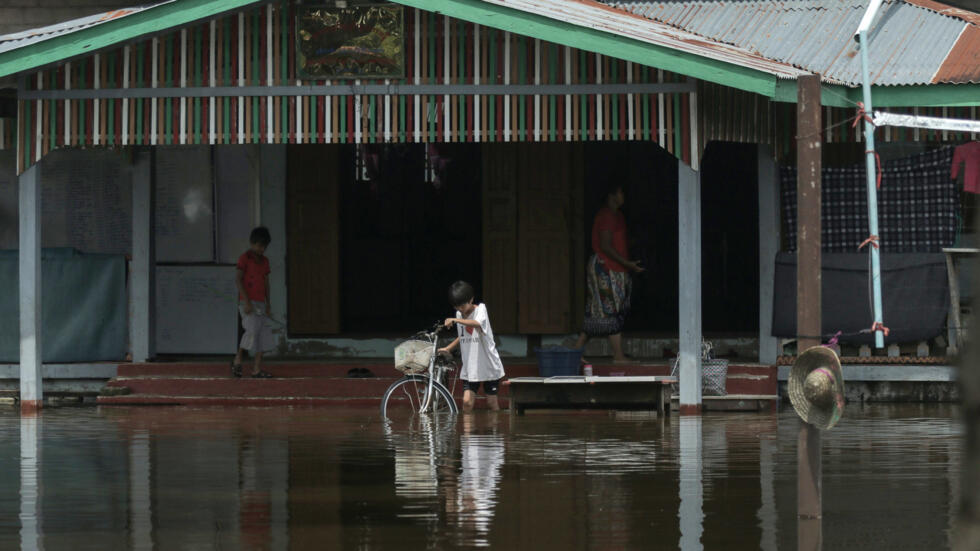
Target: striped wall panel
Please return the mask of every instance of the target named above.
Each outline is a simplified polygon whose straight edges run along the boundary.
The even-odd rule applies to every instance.
[[[699,93],[698,125],[700,130],[700,146],[701,152],[709,141],[721,141],[772,145],[778,159],[795,164],[796,120],[796,104],[773,102],[763,96],[713,84],[701,82],[698,87]],[[863,126],[852,126],[857,113],[856,108],[825,107],[823,108],[822,137],[825,143],[859,143],[863,141]],[[891,142],[959,142],[978,139],[977,133],[920,130],[908,128],[883,127],[876,130],[875,138],[878,143]],[[885,108],[878,111],[978,120],[978,111],[976,107],[923,108]]]
[[[687,94],[537,95],[358,95],[352,92],[342,96],[263,96],[73,100],[20,100],[18,132],[20,170],[58,147],[181,144],[572,141],[653,140],[691,165],[692,143],[698,143],[691,114],[696,99]],[[58,66],[30,76],[27,88],[39,90],[244,86],[248,87],[310,85],[295,78],[294,6],[275,2]],[[356,84],[583,84],[683,82],[683,76],[476,25],[429,12],[405,8],[406,75],[404,79],[352,81]],[[350,88],[351,81],[314,81],[318,85]]]

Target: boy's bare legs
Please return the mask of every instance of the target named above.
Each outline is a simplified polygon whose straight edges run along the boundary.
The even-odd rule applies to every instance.
[[[488,406],[491,411],[500,411],[499,403],[497,395],[488,395],[486,398]]]
[[[255,358],[253,364],[253,368],[252,373],[253,375],[258,374],[261,370],[261,364],[263,355],[263,351],[259,350],[256,351]]]
[[[463,412],[472,412],[474,408],[476,396],[474,392],[466,388],[463,395]]]
[[[240,367],[242,363],[242,358],[244,351],[243,349],[239,348],[234,358],[233,364],[236,366]]]
[[[618,333],[609,336],[609,341],[611,346],[613,350],[613,357],[614,361],[627,361],[628,359],[624,354],[622,348],[622,333]]]

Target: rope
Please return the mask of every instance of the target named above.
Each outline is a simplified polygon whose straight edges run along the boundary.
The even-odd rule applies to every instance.
[[[864,247],[870,244],[873,248],[878,249],[879,247],[879,237],[876,235],[871,235],[858,246],[858,250],[860,250]]]

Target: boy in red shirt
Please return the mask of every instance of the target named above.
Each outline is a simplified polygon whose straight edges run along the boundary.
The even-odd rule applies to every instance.
[[[270,232],[264,227],[256,227],[250,234],[250,248],[239,257],[236,269],[236,282],[239,293],[239,307],[244,333],[238,350],[231,366],[233,376],[241,377],[242,358],[243,352],[248,351],[255,356],[251,377],[255,378],[269,378],[273,376],[260,368],[263,352],[273,347],[274,339],[269,318],[271,314],[269,284],[270,267],[268,258],[263,255],[271,240]]]

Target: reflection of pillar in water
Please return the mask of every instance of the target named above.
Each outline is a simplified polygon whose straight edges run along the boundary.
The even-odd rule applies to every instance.
[[[701,541],[703,529],[703,496],[702,473],[702,416],[680,416],[679,423],[680,452],[679,456],[680,476],[679,488],[680,500],[679,514],[680,520],[680,540],[679,547],[681,551],[698,550],[703,548]]]
[[[799,550],[815,551],[822,548],[822,528],[821,523],[822,511],[821,488],[822,484],[821,437],[819,429],[808,423],[803,423],[799,431],[797,453],[798,519],[797,530]]]
[[[40,533],[41,514],[39,484],[41,418],[37,415],[23,415],[20,419],[21,447],[20,460],[20,514],[21,530],[20,534],[21,550],[32,551],[43,549],[43,544]]]
[[[243,541],[248,548],[265,548],[269,542],[270,534],[271,504],[269,492],[260,488],[258,481],[258,452],[257,448],[258,440],[250,438],[245,438],[239,453],[240,469],[239,474],[240,524]]]
[[[148,550],[154,548],[152,536],[150,439],[147,431],[137,431],[129,442],[129,461],[130,489],[129,504],[132,550]]]
[[[761,506],[757,514],[762,532],[760,547],[761,551],[776,551],[778,548],[776,536],[776,523],[777,517],[775,501],[774,470],[774,457],[777,444],[776,440],[764,438],[760,441],[760,470]]]

